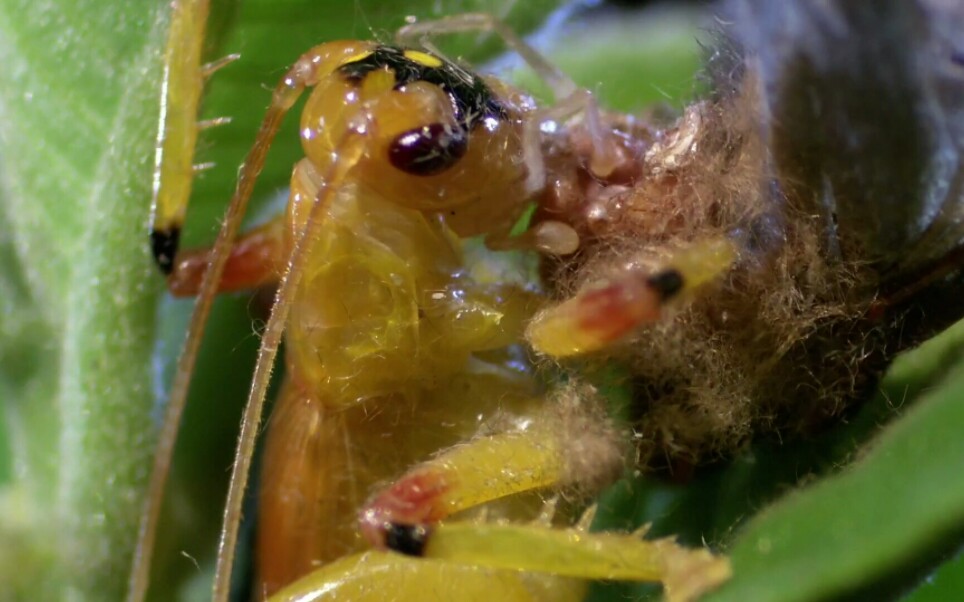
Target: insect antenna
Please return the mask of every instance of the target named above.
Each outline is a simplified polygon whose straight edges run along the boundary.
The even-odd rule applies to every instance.
[[[145,598],[149,582],[151,561],[157,532],[157,525],[173,454],[192,376],[205,327],[223,272],[257,178],[263,167],[266,155],[284,116],[300,95],[305,86],[305,74],[297,71],[305,68],[299,63],[287,73],[275,90],[272,100],[260,127],[253,145],[239,173],[239,179],[217,238],[210,254],[210,262],[202,280],[182,352],[179,357],[175,375],[160,432],[138,532],[127,598],[127,602],[140,602]]]
[[[263,334],[249,394],[245,407],[231,476],[218,549],[213,598],[214,602],[226,602],[230,592],[231,573],[242,511],[243,501],[267,390],[276,355],[281,342],[288,313],[307,259],[312,239],[330,199],[343,185],[349,173],[364,153],[366,124],[362,122],[347,129],[333,150],[337,157],[324,175],[325,186],[321,187],[313,202],[306,222],[293,248],[278,287],[272,309]]]

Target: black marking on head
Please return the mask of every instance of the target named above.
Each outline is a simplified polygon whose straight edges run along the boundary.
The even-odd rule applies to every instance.
[[[465,132],[440,123],[434,123],[399,134],[389,147],[389,158],[392,165],[405,172],[415,175],[427,176],[437,174],[451,167],[467,152],[468,138]]]
[[[486,83],[482,79],[457,65],[439,58],[440,66],[427,65],[406,56],[403,48],[382,44],[369,54],[360,59],[348,62],[340,66],[337,71],[349,81],[360,82],[368,73],[388,67],[394,74],[396,89],[417,81],[423,81],[438,86],[451,98],[457,123],[467,132],[488,118],[503,120],[507,118],[507,112]]]
[[[674,268],[668,268],[649,276],[647,280],[647,284],[656,291],[660,298],[660,302],[666,302],[672,298],[681,291],[684,285],[684,279],[681,273]]]
[[[153,230],[150,235],[152,253],[156,262],[163,274],[168,275],[172,273],[174,266],[174,260],[179,246],[179,242],[181,231],[179,227],[172,227],[165,230]]]
[[[417,557],[423,556],[430,532],[427,527],[419,525],[408,525],[396,523],[389,523],[386,529],[385,538],[385,544],[388,549],[408,556]]]

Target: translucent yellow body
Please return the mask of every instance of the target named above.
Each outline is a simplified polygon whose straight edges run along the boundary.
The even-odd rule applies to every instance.
[[[464,370],[473,352],[500,349],[519,341],[526,320],[535,306],[535,296],[512,286],[474,283],[465,272],[459,241],[440,219],[380,198],[376,193],[354,184],[346,187],[335,197],[311,252],[315,261],[309,260],[293,308],[287,337],[290,369],[310,389],[333,406],[353,406],[362,400],[387,395],[416,399],[418,390],[439,385]],[[296,216],[303,199],[313,200],[317,191],[315,167],[303,160],[295,170],[289,215]]]
[[[470,438],[484,420],[499,412],[530,413],[540,392],[532,378],[509,365],[517,357],[506,347],[519,340],[526,319],[535,306],[533,295],[515,287],[474,282],[466,275],[458,241],[441,221],[348,186],[336,196],[311,252],[318,260],[307,265],[292,310],[287,336],[287,382],[269,432],[261,499],[259,556],[262,575],[270,591],[320,563],[364,547],[355,527],[355,515],[375,484],[393,477],[437,450]],[[297,205],[310,164],[302,162],[294,172],[291,207]]]
[[[355,82],[333,73],[320,78],[302,114],[302,141],[307,157],[294,168],[286,225],[289,254],[326,182],[323,174],[339,161],[339,130],[365,128],[364,152],[341,187],[333,193],[311,241],[292,302],[287,334],[287,381],[269,437],[260,512],[259,565],[264,588],[271,591],[322,563],[362,548],[353,517],[375,483],[389,479],[436,450],[472,437],[481,422],[502,411],[525,415],[539,393],[534,380],[508,364],[516,359],[509,347],[517,343],[537,298],[516,286],[476,282],[467,275],[458,238],[436,209],[467,207],[480,200],[521,198],[522,164],[502,161],[502,155],[518,156],[520,116],[474,127],[465,156],[454,166],[438,175],[414,177],[386,164],[387,147],[399,134],[427,123],[455,123],[451,101],[437,86],[418,81],[396,91],[394,73],[378,68]],[[320,74],[351,62],[377,48],[374,44],[347,42],[320,46]],[[472,226],[491,231],[492,219]],[[495,163],[490,171],[476,169],[486,163]]]

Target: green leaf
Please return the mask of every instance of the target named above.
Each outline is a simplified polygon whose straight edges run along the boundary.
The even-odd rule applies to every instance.
[[[959,426],[964,423],[964,367],[958,364],[939,387],[927,393],[895,423],[875,438],[854,463],[837,474],[786,497],[754,518],[735,538],[731,549],[735,578],[709,599],[718,602],[730,600],[814,600],[845,593],[913,567],[935,549],[955,540],[964,521],[964,484],[955,472],[964,462],[964,438],[959,436]],[[960,344],[964,327],[947,334]]]
[[[99,9],[89,3],[24,2],[4,0],[0,8],[0,142],[5,288],[13,292],[3,316],[3,356],[16,359],[2,368],[4,402],[16,481],[4,492],[5,502],[25,495],[23,522],[33,528],[16,541],[26,563],[56,554],[58,562],[46,568],[5,562],[0,570],[0,582],[17,597],[27,591],[56,592],[56,597],[119,596],[118,580],[126,571],[152,436],[151,360],[156,296],[160,289],[139,233],[145,230],[144,202],[149,196],[151,142],[157,91],[159,11],[132,4]]]

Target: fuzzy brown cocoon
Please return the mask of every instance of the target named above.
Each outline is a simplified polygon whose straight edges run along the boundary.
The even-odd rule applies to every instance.
[[[800,200],[786,197],[772,177],[754,77],[745,75],[733,93],[688,107],[675,126],[660,131],[629,121],[613,125],[618,128],[636,128],[626,136],[626,155],[637,157],[604,183],[588,176],[578,155],[584,133],[574,130],[570,147],[550,152],[549,169],[556,175],[539,216],[564,217],[583,235],[582,249],[572,258],[545,265],[544,275],[555,297],[562,298],[631,270],[647,273],[666,263],[676,251],[708,238],[727,236],[741,248],[737,265],[716,283],[700,290],[695,301],[662,321],[614,347],[593,355],[588,361],[629,366],[632,374],[633,418],[639,435],[638,462],[645,467],[702,462],[732,453],[756,434],[801,433],[842,413],[850,401],[871,386],[889,356],[886,322],[867,319],[878,285],[874,271],[830,247],[826,220],[806,209]]]
[[[592,496],[619,478],[624,471],[627,454],[625,433],[620,433],[606,414],[602,400],[594,388],[587,385],[569,384],[554,392],[550,405],[551,411],[545,422],[549,430],[558,438],[565,462],[565,472],[564,483],[578,495]]]

